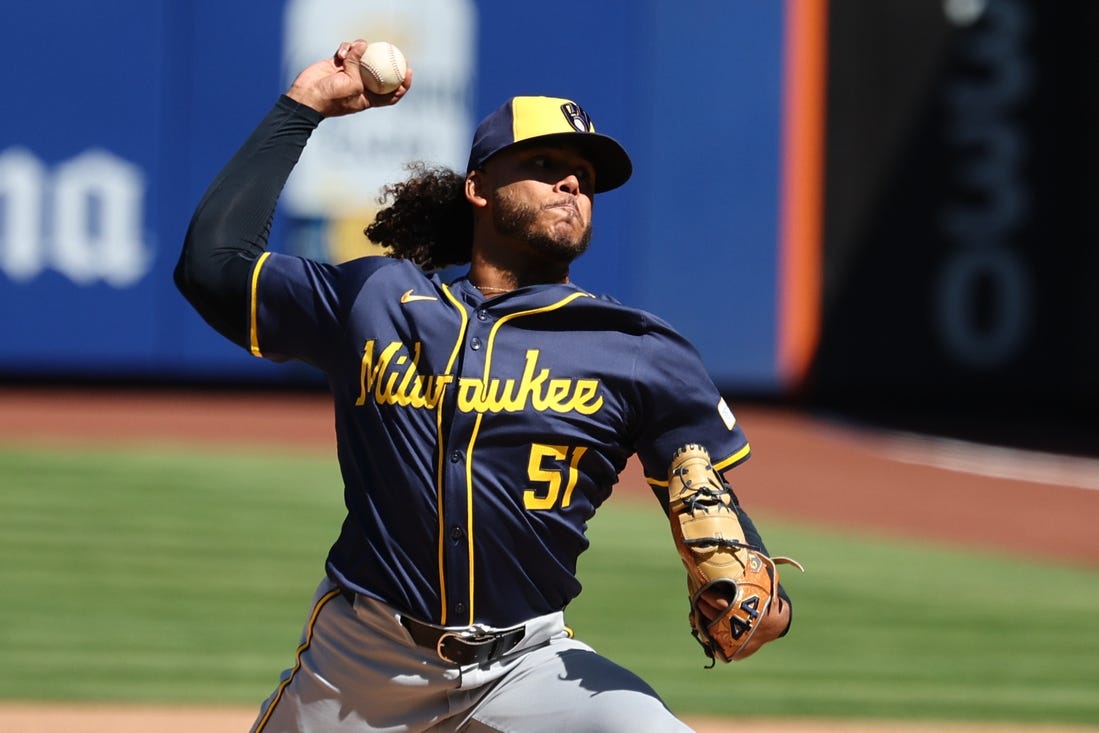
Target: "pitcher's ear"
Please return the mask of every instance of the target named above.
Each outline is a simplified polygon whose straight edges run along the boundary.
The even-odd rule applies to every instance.
[[[485,207],[488,203],[487,182],[482,172],[478,170],[474,170],[467,174],[465,181],[465,195],[467,200],[475,207]]]

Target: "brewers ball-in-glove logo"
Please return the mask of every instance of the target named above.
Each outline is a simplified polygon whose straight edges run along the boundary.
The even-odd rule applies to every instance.
[[[575,129],[580,132],[594,132],[594,126],[588,114],[578,105],[572,102],[561,105],[561,109],[566,118]]]

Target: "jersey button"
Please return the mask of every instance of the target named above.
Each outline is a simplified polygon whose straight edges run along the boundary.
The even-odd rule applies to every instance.
[[[456,450],[450,454],[450,460],[452,463],[456,463],[460,462],[462,456],[460,451]]]
[[[463,538],[464,533],[462,528],[457,525],[452,525],[450,532],[450,536],[453,542],[456,544]]]
[[[461,602],[457,602],[454,607],[455,614],[461,614],[465,612],[466,608],[465,604]]]
[[[486,321],[488,317],[486,310],[482,309],[477,309],[476,316],[479,321]]]
[[[476,351],[480,349],[482,344],[481,340],[476,337],[471,339],[470,345],[472,349]]]

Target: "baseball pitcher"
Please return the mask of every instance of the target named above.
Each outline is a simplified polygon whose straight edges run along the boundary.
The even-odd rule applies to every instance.
[[[386,187],[386,205],[365,233],[390,253],[333,265],[269,251],[266,242],[279,194],[315,128],[327,118],[364,112],[362,125],[411,92],[412,70],[397,91],[381,96],[365,90],[357,67],[367,43],[355,40],[303,70],[212,182],[195,210],[174,276],[178,287],[211,326],[258,358],[305,361],[323,372],[331,389],[346,516],[331,547],[295,657],[257,716],[254,732],[531,731],[688,731],[644,681],[575,638],[565,623],[564,609],[580,591],[576,561],[588,545],[585,528],[635,453],[670,522],[670,532],[687,572],[690,626],[710,660],[741,660],[787,631],[792,611],[772,559],[722,474],[750,455],[746,437],[690,344],[660,318],[583,289],[569,280],[570,265],[590,244],[594,195],[622,186],[632,174],[632,162],[620,143],[598,131],[587,111],[572,100],[528,95],[510,98],[478,125],[464,173],[419,163],[407,180]],[[445,282],[437,271],[450,265],[469,265],[464,275]]]

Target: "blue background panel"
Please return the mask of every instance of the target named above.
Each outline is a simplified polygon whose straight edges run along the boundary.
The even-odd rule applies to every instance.
[[[123,1],[105,4],[60,0],[47,6],[21,3],[5,11],[11,33],[0,50],[0,79],[20,111],[0,118],[0,153],[28,154],[42,172],[38,231],[31,242],[43,269],[28,278],[0,268],[0,375],[280,381],[315,381],[308,368],[266,364],[222,339],[192,311],[175,289],[170,277],[192,210],[211,179],[283,90],[283,3],[257,0]],[[575,283],[664,316],[697,344],[713,376],[725,388],[769,392],[777,389],[774,351],[781,111],[782,3],[731,3],[709,0],[683,5],[651,0],[608,0],[585,6],[583,22],[561,23],[538,6],[501,0],[476,2],[476,69],[470,106],[475,121],[514,94],[543,94],[573,98],[585,106],[599,129],[619,139],[634,157],[635,176],[627,186],[597,198],[593,246],[572,270]],[[139,279],[121,284],[91,275],[80,282],[58,264],[56,188],[66,166],[91,151],[104,154],[138,179],[140,204],[133,226],[149,266]],[[0,186],[0,257],[29,243],[6,241],[18,196]],[[102,234],[111,208],[92,195],[80,211],[88,236]],[[52,47],[74,37],[80,39],[79,54],[63,58]],[[286,224],[278,217],[271,242],[275,249],[285,248]]]

